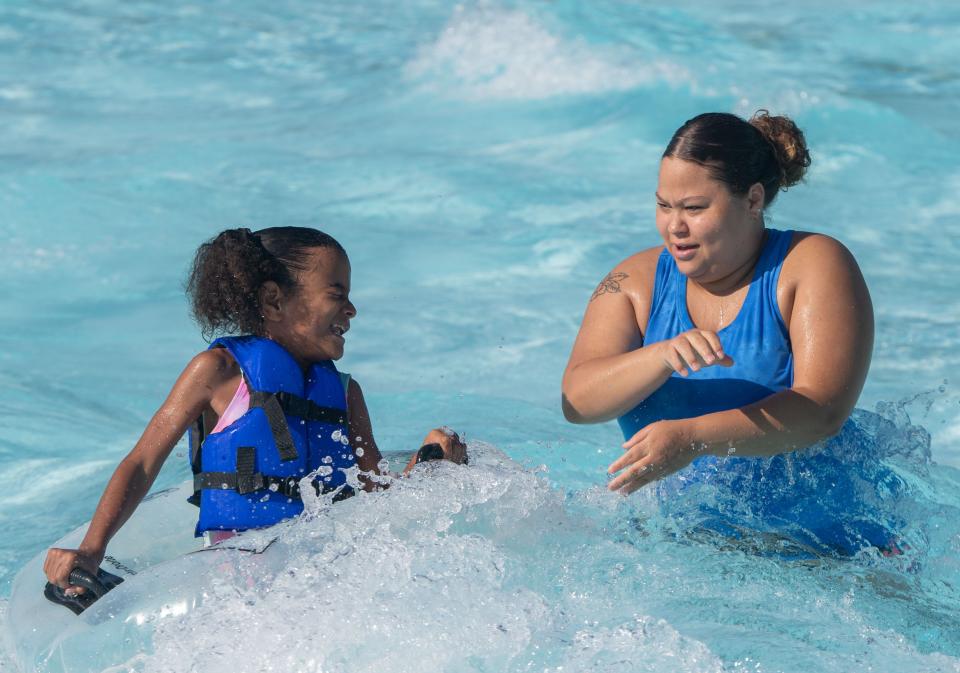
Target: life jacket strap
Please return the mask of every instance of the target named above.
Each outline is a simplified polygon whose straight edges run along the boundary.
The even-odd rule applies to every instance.
[[[203,489],[235,490],[240,496],[262,490],[268,490],[296,500],[302,499],[298,476],[282,476],[265,475],[255,471],[256,461],[256,447],[237,447],[236,472],[200,472],[194,475],[194,490],[196,495]],[[333,488],[323,487],[318,480],[313,480],[313,485],[317,495],[329,492]],[[344,486],[343,490],[350,493],[341,497],[339,493],[335,501],[354,494],[350,486]]]
[[[345,425],[349,422],[345,410],[319,405],[310,400],[288,392],[279,392],[274,394],[285,413],[294,416],[310,421],[317,421],[341,425]]]
[[[284,413],[276,394],[259,391],[250,391],[250,409],[257,407],[262,408],[265,414],[281,460],[285,462],[297,459],[299,455],[288,427]]]
[[[198,491],[202,489],[235,490],[241,495],[260,490],[269,490],[294,500],[301,500],[302,496],[299,483],[300,479],[296,477],[282,477],[262,474],[258,473],[251,475],[249,479],[239,478],[237,473],[227,472],[205,472],[194,476],[194,488]],[[344,486],[334,498],[334,503],[354,495],[353,489],[349,486]],[[335,489],[325,486],[321,487],[320,483],[316,480],[311,483],[318,495],[325,494]]]
[[[310,400],[288,392],[269,393],[261,391],[251,391],[250,396],[250,408],[258,407],[263,408],[282,462],[298,459],[298,453],[285,418],[285,414],[297,417],[307,421],[319,421],[343,425],[347,425],[347,416],[343,410],[318,405]]]

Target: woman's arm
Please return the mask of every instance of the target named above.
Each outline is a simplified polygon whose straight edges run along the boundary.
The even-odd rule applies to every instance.
[[[562,389],[562,407],[565,418],[572,423],[598,423],[621,416],[655,391],[676,371],[684,376],[705,366],[733,364],[723,353],[720,341],[715,333],[705,330],[690,330],[670,340],[644,346],[642,333],[649,314],[654,275],[661,248],[653,248],[633,256],[619,265],[600,283],[590,299],[563,378]]]
[[[780,304],[788,323],[794,359],[794,382],[791,388],[744,407],[683,420],[658,422],[645,427],[623,445],[627,452],[610,466],[610,472],[624,470],[608,487],[629,492],[681,468],[701,453],[744,456],[768,456],[804,447],[837,433],[852,411],[862,389],[869,368],[874,336],[873,311],[869,293],[855,258],[840,243],[826,236],[797,234],[800,238],[786,259],[781,274]]]
[[[236,381],[239,371],[235,361],[221,348],[200,353],[189,363],[176,382],[166,400],[150,421],[136,445],[117,467],[102,495],[84,539],[76,550],[51,548],[44,563],[44,571],[51,582],[73,591],[82,591],[81,587],[70,587],[67,579],[72,569],[79,565],[91,572],[95,573],[104,556],[108,542],[129,518],[149,490],[167,457],[188,427],[210,404],[215,395],[224,395],[232,392],[225,389],[225,381]]]

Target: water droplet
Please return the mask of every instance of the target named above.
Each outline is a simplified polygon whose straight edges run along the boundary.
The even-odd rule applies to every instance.
[[[363,449],[359,447],[358,446],[355,450],[355,455],[358,457],[363,457],[364,453]]]

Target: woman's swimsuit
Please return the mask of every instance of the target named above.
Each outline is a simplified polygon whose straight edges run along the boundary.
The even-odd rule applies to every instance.
[[[656,483],[656,491],[662,512],[674,521],[682,520],[694,527],[736,537],[744,529],[785,535],[805,547],[819,551],[851,553],[867,546],[890,548],[897,525],[876,508],[883,495],[902,491],[903,481],[877,460],[871,439],[851,420],[836,437],[807,449],[761,458],[700,456],[686,469]],[[675,373],[659,389],[617,420],[626,439],[647,425],[660,420],[688,418],[743,407],[792,386],[793,360],[788,333],[777,302],[777,281],[794,232],[768,229],[747,295],[734,321],[718,332],[724,351],[735,361],[732,367],[710,366],[683,378]],[[666,249],[658,259],[651,309],[644,341],[647,345],[668,339],[694,328],[687,306],[687,281]]]
[[[793,360],[788,332],[778,306],[776,293],[778,278],[794,232],[788,231],[768,230],[743,306],[733,321],[718,332],[725,353],[733,359],[733,367],[711,366],[683,377],[675,373],[657,390],[618,420],[625,437],[629,437],[648,424],[659,420],[689,418],[748,405],[790,387],[793,379]],[[658,260],[651,310],[644,340],[645,345],[667,340],[695,327],[689,315],[687,304],[687,277],[680,273],[669,251],[664,250]]]

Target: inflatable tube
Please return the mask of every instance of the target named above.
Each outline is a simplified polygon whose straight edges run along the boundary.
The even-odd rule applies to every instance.
[[[236,566],[235,559],[264,551],[276,537],[278,527],[245,533],[203,550],[201,540],[192,536],[198,509],[185,501],[193,489],[191,482],[149,495],[111,542],[101,568],[125,580],[77,616],[67,607],[50,602],[44,595],[46,579],[42,570],[45,549],[22,568],[13,582],[5,634],[8,652],[22,671],[76,672],[99,671],[125,662],[144,651],[150,652],[153,627],[161,620],[182,616],[200,604],[212,579]],[[58,540],[53,546],[75,549],[85,534],[87,523]]]

